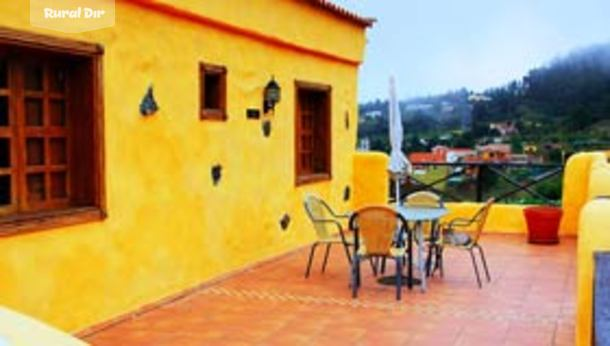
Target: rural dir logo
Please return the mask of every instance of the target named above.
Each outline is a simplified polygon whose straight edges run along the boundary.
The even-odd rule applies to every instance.
[[[113,26],[115,22],[115,5],[114,0],[64,0],[60,1],[54,0],[30,0],[30,22],[32,26],[40,27],[53,30],[70,33],[75,33],[95,30]]]
[[[47,8],[44,9],[44,18],[47,19],[63,18],[78,19],[82,18],[99,19],[104,15],[106,11],[102,9],[94,9],[86,7],[85,8],[80,7],[70,10]]]

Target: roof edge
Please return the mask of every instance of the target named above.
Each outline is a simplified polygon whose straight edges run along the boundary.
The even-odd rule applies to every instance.
[[[372,27],[376,20],[375,18],[369,17],[364,17],[357,14],[328,0],[305,0],[310,4],[320,8],[334,15],[342,18],[366,28]]]

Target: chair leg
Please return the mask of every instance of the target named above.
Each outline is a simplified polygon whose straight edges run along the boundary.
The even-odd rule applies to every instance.
[[[492,281],[491,280],[490,276],[486,259],[484,253],[483,248],[479,245],[477,244],[476,246],[479,250],[482,261],[486,276],[488,282]]]
[[[471,248],[467,250],[470,254],[472,260],[473,266],[476,276],[477,281],[479,288],[482,288],[482,285],[478,268],[474,254],[473,249]]]
[[[385,273],[386,263],[386,259],[384,256],[381,260],[381,274],[384,274]]]
[[[428,247],[428,252],[425,264],[425,268],[426,276],[429,277],[432,275],[432,258],[434,250],[434,245],[432,244],[431,243]]]
[[[359,261],[355,255],[354,258],[351,262],[352,262],[351,269],[351,282],[352,294],[352,298],[357,298],[357,293],[359,284],[358,283],[358,275],[357,270],[358,272],[357,263]]]
[[[398,257],[397,259],[396,257],[396,298],[397,300],[401,300],[402,286],[402,258]]]
[[[346,255],[348,262],[351,266],[352,262],[352,257],[350,253],[349,246],[348,244],[344,243],[343,244],[343,245]]]
[[[372,270],[374,276],[377,276],[377,266],[378,258],[373,259],[373,257],[370,257],[369,260]]]
[[[305,274],[305,278],[308,278],[310,273],[310,269],[312,264],[312,262],[315,252],[316,246],[317,248],[318,243],[317,242],[313,244],[310,251],[310,255],[308,261],[308,263]]]
[[[443,257],[444,248],[441,246],[439,246],[438,249],[437,257],[438,265],[440,272],[441,279],[442,278],[444,278],[444,255]]]
[[[326,247],[325,256],[323,262],[322,269],[322,273],[326,272],[325,271],[326,266],[328,261],[328,256],[329,258],[330,251],[332,244],[333,243],[328,243]]]
[[[356,266],[357,270],[356,275],[357,273],[357,286],[360,287],[361,285],[361,271],[360,264],[361,260],[359,256],[356,262]]]

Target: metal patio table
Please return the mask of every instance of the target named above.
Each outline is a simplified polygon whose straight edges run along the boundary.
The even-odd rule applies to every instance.
[[[413,236],[414,234],[418,244],[418,259],[417,263],[420,276],[419,282],[413,278],[413,273],[412,262],[407,266],[408,270],[406,281],[410,288],[414,284],[419,284],[423,293],[427,288],[425,263],[423,250],[424,248],[423,223],[436,221],[448,214],[448,210],[444,208],[416,207],[410,207],[399,205],[394,208],[406,221],[414,224],[413,228],[409,230],[410,232],[408,239],[410,252],[412,251],[412,246]],[[379,282],[386,284],[394,284],[394,276],[389,276],[380,279]]]

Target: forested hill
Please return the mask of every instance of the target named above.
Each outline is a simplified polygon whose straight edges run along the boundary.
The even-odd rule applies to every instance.
[[[610,44],[591,47],[575,52],[565,57],[557,59],[547,66],[531,70],[521,81],[512,82],[505,86],[487,91],[486,95],[490,97],[491,101],[475,103],[473,110],[474,132],[475,137],[483,136],[489,129],[487,123],[504,120],[516,121],[524,140],[539,140],[573,144],[591,139],[601,141],[609,139],[610,130]]]
[[[610,147],[610,43],[582,49],[557,59],[542,67],[533,69],[520,80],[476,94],[465,89],[441,95],[402,101],[400,106],[405,123],[407,150],[422,142],[431,145],[443,142],[443,138],[454,138],[447,144],[472,145],[498,139],[498,134],[489,128],[491,123],[512,121],[519,131],[502,140],[512,143],[515,151],[519,152],[524,143],[555,148],[562,151],[590,150]],[[385,150],[387,133],[387,101],[377,101],[361,105],[361,128],[359,135],[370,139],[373,149]]]

